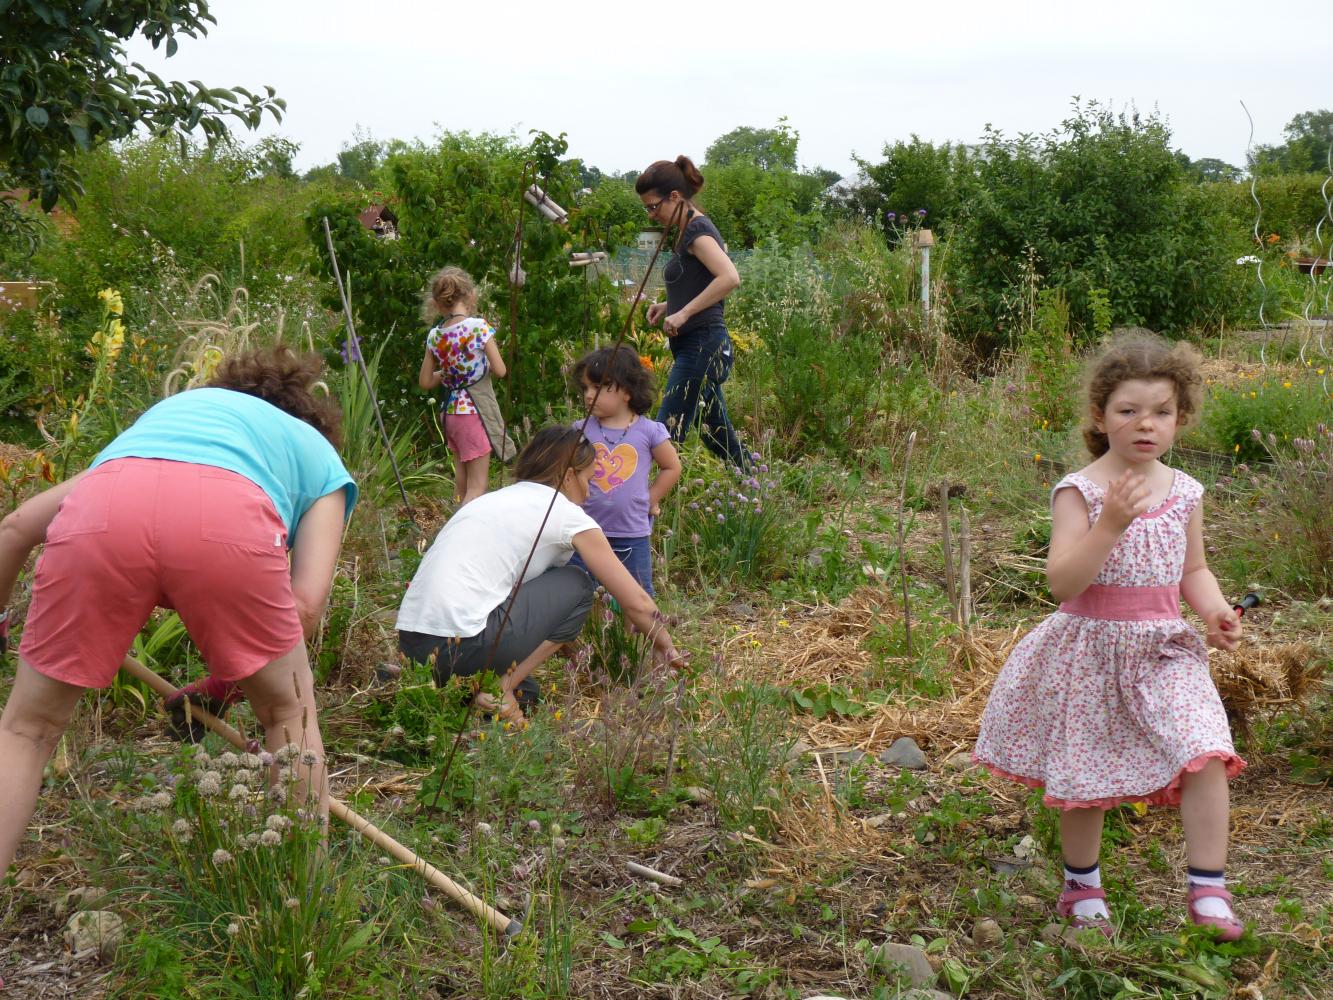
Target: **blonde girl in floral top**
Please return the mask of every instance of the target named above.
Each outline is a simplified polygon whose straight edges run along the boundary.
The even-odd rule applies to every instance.
[[[444,267],[432,279],[423,297],[422,319],[434,324],[426,335],[425,351],[418,382],[425,391],[440,387],[445,394],[440,412],[446,443],[453,456],[460,507],[484,493],[487,488],[491,443],[469,388],[490,375],[503,378],[507,372],[491,325],[484,319],[474,316],[478,294],[472,278],[458,267]]]

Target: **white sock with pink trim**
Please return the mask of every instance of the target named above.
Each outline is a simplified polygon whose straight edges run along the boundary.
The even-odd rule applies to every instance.
[[[1101,887],[1100,863],[1094,863],[1091,867],[1085,868],[1072,867],[1066,863],[1064,869],[1065,889],[1074,890]],[[1103,899],[1078,900],[1073,905],[1073,912],[1076,916],[1088,919],[1110,919],[1110,913]]]
[[[1208,870],[1191,867],[1187,868],[1188,885],[1191,889],[1204,886],[1220,888],[1226,888],[1226,881],[1224,870]],[[1200,915],[1222,919],[1235,919],[1235,915],[1226,900],[1216,897],[1206,896],[1198,899],[1194,904],[1194,908]]]

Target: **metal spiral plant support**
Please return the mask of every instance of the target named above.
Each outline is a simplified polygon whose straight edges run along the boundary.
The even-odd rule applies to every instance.
[[[1251,169],[1250,196],[1256,207],[1256,213],[1253,225],[1253,234],[1256,247],[1262,249],[1263,244],[1260,229],[1260,223],[1262,219],[1262,206],[1257,194],[1257,177],[1253,168],[1253,154],[1254,125],[1253,118],[1244,102],[1240,101],[1241,106],[1245,113],[1249,122],[1249,137],[1247,141],[1247,159]],[[1268,291],[1263,274],[1262,254],[1256,254],[1255,272],[1261,289],[1259,309],[1259,321],[1262,329],[1267,331],[1268,325],[1265,314],[1265,308]],[[1266,338],[1261,341],[1260,351],[1261,363],[1266,369]]]
[[[1333,229],[1333,142],[1331,142],[1326,157],[1328,173],[1319,190],[1325,205],[1325,210],[1315,228],[1316,245],[1315,250],[1316,263],[1312,265],[1310,274],[1315,298],[1318,293],[1316,275],[1319,260],[1329,261],[1325,269],[1333,264],[1333,238],[1330,238],[1327,249],[1323,233],[1327,221]],[[1330,296],[1333,292],[1333,276],[1325,282],[1322,313],[1323,325],[1316,336],[1320,352],[1326,361],[1333,361],[1333,357],[1325,346],[1323,328],[1333,321],[1333,314],[1330,310]],[[1322,384],[1325,394],[1329,394],[1330,365],[1326,364]]]

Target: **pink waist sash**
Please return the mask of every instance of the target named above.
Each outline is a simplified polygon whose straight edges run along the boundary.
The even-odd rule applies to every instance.
[[[1151,586],[1113,586],[1093,584],[1077,596],[1061,603],[1059,610],[1066,613],[1089,618],[1124,621],[1181,619],[1179,585]]]

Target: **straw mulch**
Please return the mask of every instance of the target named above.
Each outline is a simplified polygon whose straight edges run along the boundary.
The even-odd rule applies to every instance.
[[[1284,642],[1266,645],[1248,642],[1233,651],[1213,654],[1210,660],[1213,678],[1233,726],[1242,733],[1247,733],[1256,716],[1267,715],[1280,710],[1298,708],[1315,692],[1328,666],[1328,657],[1319,655],[1309,642]]]
[[[722,642],[723,657],[731,676],[782,687],[799,688],[820,684],[846,687],[864,686],[867,671],[875,665],[875,658],[863,646],[875,626],[889,627],[901,617],[888,590],[869,586],[858,589],[837,605],[790,606],[783,611],[786,617],[745,624]],[[795,716],[802,738],[814,748],[853,747],[873,752],[902,736],[912,736],[919,744],[943,750],[957,749],[975,738],[977,723],[992,681],[1020,636],[1018,631],[973,627],[968,635],[954,635],[943,641],[948,645],[950,690],[939,698],[912,695],[874,708],[857,718]],[[911,669],[912,658],[899,657],[905,671]]]
[[[848,687],[863,686],[875,658],[863,647],[874,626],[889,627],[901,617],[894,595],[884,587],[860,587],[838,605],[788,606],[781,614],[737,625],[721,645],[729,675],[790,689],[819,684]],[[948,689],[941,697],[906,696],[856,717],[796,715],[793,721],[812,748],[855,747],[871,753],[906,735],[943,756],[971,746],[994,678],[1023,634],[1021,629],[994,629],[973,625],[967,634],[953,633],[940,640],[948,652]],[[1243,732],[1257,715],[1297,707],[1312,695],[1329,662],[1305,642],[1247,643],[1237,650],[1211,656],[1213,676],[1232,721]],[[912,658],[900,657],[904,671],[912,669]]]

